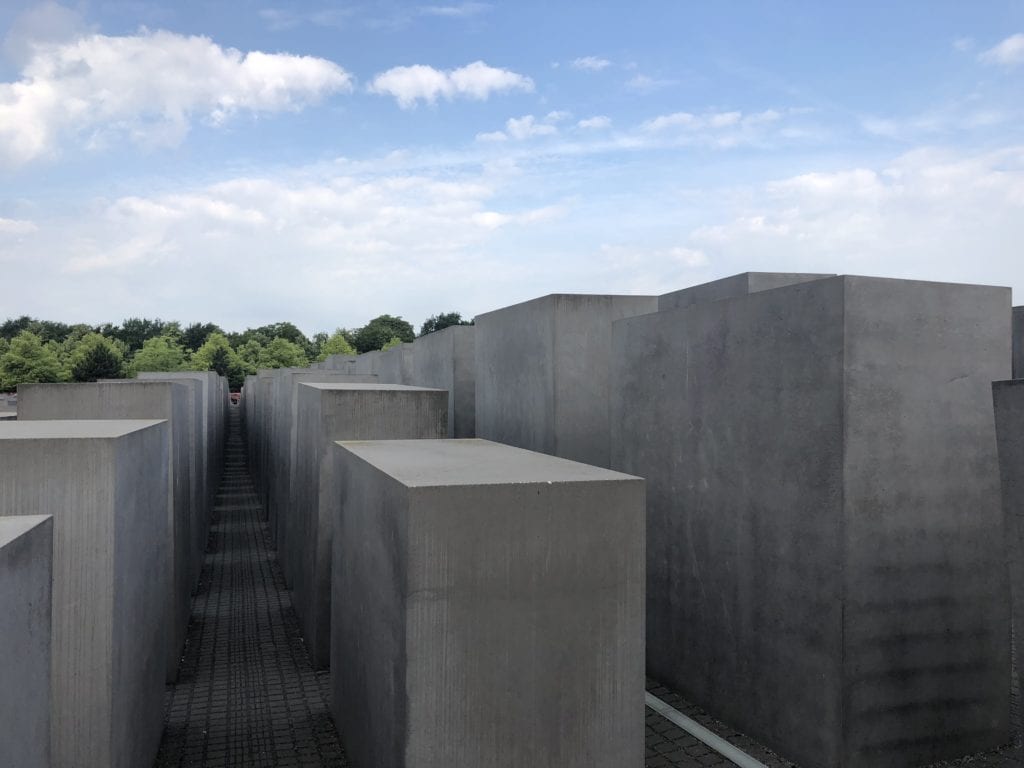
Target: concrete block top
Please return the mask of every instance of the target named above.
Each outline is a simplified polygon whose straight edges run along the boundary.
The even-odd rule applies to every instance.
[[[639,304],[650,303],[649,311],[655,311],[658,297],[649,295],[617,294],[581,294],[555,293],[538,297],[480,314],[475,316],[477,320],[518,308],[532,305],[539,306],[548,304],[552,307],[582,309],[609,301],[614,302],[639,303]]]
[[[17,421],[0,425],[0,440],[63,439],[109,439],[121,437],[165,422],[167,420],[126,420],[110,419],[108,420],[59,420]]]
[[[344,382],[334,383],[324,383],[298,382],[302,386],[327,391],[377,391],[381,390],[407,392],[444,392],[445,390],[423,387],[393,384]]]
[[[29,531],[47,521],[52,519],[52,515],[39,514],[35,515],[27,515],[0,517],[0,550],[16,539],[22,536]]]
[[[543,484],[604,481],[634,481],[643,482],[642,478],[481,439],[436,439],[424,440],[338,441],[338,446],[408,487],[439,487],[485,485]]]

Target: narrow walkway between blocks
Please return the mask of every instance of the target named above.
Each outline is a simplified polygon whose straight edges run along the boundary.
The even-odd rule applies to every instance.
[[[348,766],[328,709],[328,673],[315,673],[311,667],[275,551],[270,548],[258,498],[247,468],[240,428],[240,407],[230,407],[224,471],[211,524],[211,534],[198,590],[194,597],[186,647],[177,683],[166,688],[165,729],[155,768],[211,767],[325,767]]]

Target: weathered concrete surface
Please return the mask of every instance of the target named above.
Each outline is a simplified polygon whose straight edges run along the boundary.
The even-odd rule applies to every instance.
[[[1013,329],[1012,334],[1012,361],[1013,378],[1018,379],[1024,379],[1024,306],[1012,308],[1012,325]]]
[[[313,664],[320,669],[329,663],[331,540],[334,522],[340,502],[340,494],[331,447],[335,440],[350,439],[357,440],[443,438],[447,431],[447,391],[385,384],[299,384],[297,393],[295,469],[291,486],[291,511],[285,543],[284,561],[286,576],[294,591],[293,598]]]
[[[356,373],[355,367],[356,367],[357,356],[350,356],[338,354],[334,355],[330,355],[320,364],[322,369],[352,374]]]
[[[192,588],[201,565],[202,551],[197,552],[193,526],[203,526],[206,515],[205,509],[196,506],[191,487],[190,465],[197,448],[190,419],[190,390],[183,384],[159,381],[122,380],[117,382],[67,384],[24,384],[19,387],[20,421],[99,419],[164,419],[171,427],[165,431],[167,442],[167,472],[169,479],[165,504],[169,536],[168,559],[168,592],[166,600],[167,622],[169,629],[167,649],[167,681],[175,680],[188,623]]]
[[[0,511],[0,653],[0,765],[29,768],[50,768],[51,652],[51,592],[53,553],[53,523],[50,515],[30,515],[6,518]]]
[[[444,389],[449,392],[449,414],[448,437],[467,438],[475,437],[475,409],[476,375],[474,326],[451,326],[416,339],[414,365],[410,383],[420,386]]]
[[[733,298],[772,289],[834,276],[834,274],[800,273],[746,272],[658,296],[658,311],[677,309],[727,298]]]
[[[1024,380],[999,381],[993,384],[993,395],[998,446],[1003,508],[1006,520],[1008,558],[1010,569],[1015,655],[1019,667],[1024,656]],[[1018,697],[1024,692],[1024,677],[1018,674],[1016,682]],[[1024,732],[1024,713],[1018,713],[1017,732]]]
[[[482,438],[603,467],[609,467],[609,380],[612,321],[657,310],[656,296],[608,296],[555,294],[476,316],[476,435]]]
[[[403,343],[382,352],[378,358],[376,372],[381,383],[409,385],[413,383],[416,344],[412,343]]]
[[[339,442],[333,453],[345,487],[343,505],[335,511],[332,662],[333,712],[353,765],[404,768],[480,767],[639,768],[644,765],[643,675],[644,491],[641,479],[481,440]]]
[[[355,359],[355,373],[360,374],[374,374],[378,373],[378,366],[383,352],[376,350],[358,355]]]
[[[268,526],[274,543],[282,554],[289,551],[285,542],[287,527],[296,442],[297,387],[299,383],[359,383],[370,384],[377,383],[377,375],[360,375],[324,370],[312,371],[308,369],[281,369],[272,380],[274,402],[270,419],[271,433],[264,438],[269,442],[268,501]]]
[[[827,766],[914,766],[999,745],[1008,739],[1009,616],[990,384],[1008,373],[1009,295],[1006,289],[838,276],[615,323],[613,467],[648,478],[647,665],[650,672],[731,725],[761,739],[797,764]]]
[[[22,421],[0,424],[0,515],[52,514],[54,535],[51,673],[52,677],[51,752],[53,766],[83,768],[135,768],[152,764],[161,736],[167,632],[164,607],[167,590],[167,422],[148,420]]]

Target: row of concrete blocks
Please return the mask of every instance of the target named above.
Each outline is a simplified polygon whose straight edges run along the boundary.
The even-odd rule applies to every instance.
[[[991,393],[992,382],[1024,374],[1024,308],[1012,309],[1008,289],[827,275],[750,273],[657,297],[550,296],[476,317],[473,351],[475,430],[477,436],[647,477],[647,666],[650,673],[797,762],[826,766],[913,765],[1000,745],[1008,739],[1010,597]],[[427,336],[411,345],[327,364],[408,382]]]
[[[245,403],[258,458],[264,455],[272,529],[277,531],[279,553],[312,661],[318,668],[330,665],[335,719],[353,766],[550,765],[641,768],[644,758],[643,705],[644,507],[641,479],[482,440],[447,440],[449,395],[445,390],[346,381],[344,372],[320,382],[321,372],[279,370],[259,374],[246,385]],[[281,492],[277,481],[290,474],[291,481]],[[266,442],[279,444],[265,453],[260,450]]]
[[[47,613],[46,670],[29,671],[18,656],[1,660],[19,666],[17,671],[0,670],[0,679],[45,678],[51,683],[30,688],[0,686],[0,712],[11,706],[25,712],[41,707],[46,711],[46,728],[17,728],[17,719],[0,718],[0,765],[123,766],[147,765],[154,759],[162,728],[163,685],[176,674],[189,613],[189,596],[198,578],[216,481],[210,469],[221,453],[226,386],[209,374],[164,374],[169,380],[67,385],[29,385],[19,389],[19,420],[0,424],[0,518],[40,513],[52,515],[52,604]],[[3,643],[17,631],[17,623],[0,631]],[[34,633],[41,625],[34,621],[26,625]],[[15,759],[4,752],[19,749]]]

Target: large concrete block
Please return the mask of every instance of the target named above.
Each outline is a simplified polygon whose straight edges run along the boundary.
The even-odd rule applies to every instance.
[[[169,481],[165,505],[169,538],[167,614],[168,634],[167,680],[175,680],[188,626],[192,588],[201,566],[203,552],[196,549],[197,543],[192,527],[202,526],[205,512],[193,495],[191,486],[195,446],[190,409],[191,391],[183,384],[158,381],[123,380],[116,382],[69,384],[26,384],[19,387],[21,421],[85,419],[165,419],[171,427],[166,430]]]
[[[609,381],[612,321],[657,310],[656,296],[610,296],[555,294],[476,316],[476,433],[479,437],[603,467],[609,467]]]
[[[832,274],[747,272],[665,294],[658,297],[658,311],[675,309],[727,298],[732,298],[772,289],[835,276]]]
[[[50,768],[51,654],[51,595],[53,544],[52,516],[46,515],[30,515],[6,518],[0,511],[0,653],[0,765],[29,768]]]
[[[475,352],[475,326],[451,326],[416,339],[412,384],[443,389],[449,392],[449,413],[448,436],[458,438],[475,437],[475,377],[476,373]]]
[[[1024,306],[1012,308],[1012,374],[1014,379],[1024,379]]]
[[[376,372],[381,383],[409,385],[413,383],[415,353],[416,348],[414,343],[403,343],[382,352],[377,362]]]
[[[375,350],[358,355],[355,360],[355,368],[354,372],[358,374],[374,374],[378,373],[378,366],[383,352],[379,350]]]
[[[272,379],[273,396],[274,400],[270,418],[270,433],[266,438],[270,446],[268,454],[268,522],[272,538],[281,553],[288,552],[284,539],[287,535],[288,512],[296,444],[297,387],[299,383],[359,383],[370,384],[377,383],[377,375],[359,375],[325,370],[311,371],[307,369],[280,369]],[[283,567],[285,557],[281,557]]]
[[[358,357],[338,354],[330,355],[325,359],[321,365],[321,369],[353,374],[357,372],[355,369],[357,358]]]
[[[647,663],[649,672],[733,726],[752,734],[799,764],[822,766],[911,766],[996,746],[1008,739],[1009,623],[1008,596],[991,403],[991,380],[1004,378],[1008,367],[1009,291],[998,288],[851,277],[835,277],[620,321],[614,327],[613,467],[648,479]]]
[[[1011,586],[1014,653],[1019,668],[1024,659],[1024,380],[996,382],[992,384],[1001,480],[1003,508],[1006,520]],[[1024,694],[1024,676],[1018,674],[1015,682],[1017,696]],[[1018,720],[1015,724],[1017,732],[1024,732],[1024,712],[1018,711]]]
[[[340,494],[331,447],[334,441],[346,439],[358,440],[443,438],[447,431],[447,391],[383,384],[298,384],[295,457],[288,530],[285,538],[287,575],[293,587],[293,597],[311,659],[316,667],[325,667],[329,662],[331,539]]]
[[[51,755],[56,768],[134,768],[153,764],[163,728],[163,703],[167,634],[165,600],[168,588],[168,540],[166,506],[168,480],[167,422],[147,420],[21,421],[0,425],[0,515],[53,514],[52,673]]]
[[[644,765],[644,487],[642,479],[481,440],[338,442],[334,455],[344,487],[343,502],[335,514],[331,672],[335,718],[354,766],[515,768],[521,767],[638,768]]]

